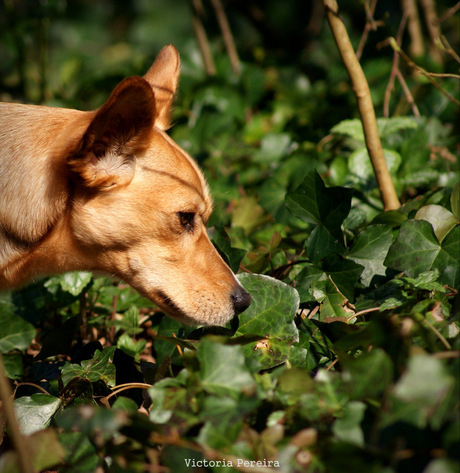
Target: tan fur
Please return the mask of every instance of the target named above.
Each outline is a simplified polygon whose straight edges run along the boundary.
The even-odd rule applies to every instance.
[[[75,270],[103,271],[126,281],[172,316],[186,323],[222,324],[249,305],[250,297],[241,287],[208,238],[205,225],[212,211],[212,201],[208,187],[196,163],[165,132],[169,125],[169,115],[179,76],[179,55],[174,47],[166,46],[145,76],[128,78],[119,85],[100,109],[92,112],[4,103],[0,105],[0,289],[12,288],[38,276]]]

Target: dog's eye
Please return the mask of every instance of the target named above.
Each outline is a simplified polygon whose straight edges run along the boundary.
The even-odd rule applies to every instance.
[[[193,212],[178,212],[178,215],[181,226],[182,226],[189,231],[192,231],[194,227],[194,223],[195,215]]]

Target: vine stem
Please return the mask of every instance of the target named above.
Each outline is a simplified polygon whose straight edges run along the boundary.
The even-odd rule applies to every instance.
[[[27,440],[20,430],[15,413],[8,380],[5,373],[3,361],[1,354],[0,355],[0,399],[2,403],[2,410],[5,414],[5,417],[11,433],[11,438],[15,449],[18,461],[19,469],[20,473],[35,473],[29,452]]]
[[[351,44],[347,31],[343,22],[338,13],[338,6],[336,0],[322,0],[330,27],[343,62],[351,81],[352,87],[356,97],[367,148],[372,164],[385,210],[394,210],[400,208],[400,204],[386,163],[380,138],[378,131],[377,122],[368,84],[366,78]]]

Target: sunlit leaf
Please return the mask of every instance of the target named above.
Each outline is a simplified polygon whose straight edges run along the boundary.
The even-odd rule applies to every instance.
[[[27,435],[34,433],[47,427],[50,422],[52,417],[60,407],[62,403],[61,399],[50,395],[40,393],[27,396],[21,397],[15,401],[15,409],[18,421],[23,432]]]
[[[238,328],[235,335],[259,335],[265,339],[244,346],[244,352],[247,357],[254,358],[265,368],[276,366],[287,359],[291,345],[298,340],[298,331],[295,325],[294,318],[299,306],[299,296],[295,289],[279,281],[267,276],[247,274],[243,273],[237,276],[240,282],[251,295],[252,302],[248,309],[240,315]]]

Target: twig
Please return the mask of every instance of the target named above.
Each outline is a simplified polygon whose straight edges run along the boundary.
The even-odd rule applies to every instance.
[[[441,35],[439,24],[435,21],[437,17],[435,4],[433,0],[420,0],[420,4],[423,11],[425,17],[425,21],[431,40],[430,49],[430,53],[434,61],[439,64],[442,64],[443,60],[442,56],[439,50],[435,45],[436,41]]]
[[[376,312],[380,311],[380,307],[374,307],[376,308],[371,308],[360,311],[347,318],[347,322],[349,322],[351,319],[359,317],[359,316],[367,314],[367,313]]]
[[[15,413],[8,380],[5,373],[2,357],[0,353],[0,399],[2,403],[2,409],[5,413],[6,420],[9,427],[13,444],[16,452],[16,456],[18,461],[20,473],[35,473],[29,452],[27,438],[22,433],[18,424]]]
[[[456,62],[460,64],[460,56],[453,49],[450,45],[445,36],[441,35],[436,41],[436,43],[443,51],[451,56]]]
[[[234,73],[237,75],[239,75],[241,71],[241,67],[240,62],[231,31],[224,9],[220,0],[211,0],[216,13],[217,18],[223,37],[224,41]]]
[[[460,8],[460,2],[457,3],[457,4],[452,7],[443,15],[439,18],[433,21],[436,22],[438,24],[444,21],[457,12]]]
[[[460,106],[460,101],[456,99],[441,87],[432,77],[448,77],[451,75],[429,73],[419,66],[408,56],[402,50],[398,45],[394,38],[389,38],[389,43],[394,50],[405,60],[407,64],[428,79],[430,83],[444,95],[452,102],[458,106]]]
[[[445,338],[428,320],[424,319],[423,319],[422,323],[425,323],[428,328],[436,335],[441,342],[446,348],[447,350],[451,350],[451,348],[452,348],[450,344]]]
[[[343,62],[348,72],[357,101],[367,148],[372,164],[385,210],[393,210],[399,208],[400,204],[386,163],[380,138],[378,131],[377,123],[369,88],[366,78],[352,47],[347,31],[338,13],[338,6],[336,0],[322,0],[326,11],[326,15]]]
[[[411,105],[414,116],[419,117],[420,117],[420,114],[417,106],[416,105],[412,95],[410,91],[400,70],[398,69],[397,68],[396,75],[401,85],[404,92],[409,105]]]
[[[360,42],[356,51],[356,55],[358,59],[360,59],[370,30],[377,30],[377,24],[381,22],[376,22],[373,18],[377,1],[378,0],[366,0],[364,4],[365,9],[367,18],[366,23]],[[373,2],[369,5],[370,1]]]
[[[153,386],[152,385],[145,383],[125,383],[112,388],[112,393],[108,395],[103,398],[106,402],[107,401],[112,397],[124,391],[132,389],[148,389]]]
[[[393,60],[391,73],[389,81],[385,92],[384,101],[384,117],[388,118],[390,114],[389,113],[389,108],[391,93],[394,87],[394,81],[397,75],[397,71],[399,70],[399,56],[395,50],[393,56]],[[403,16],[401,20],[396,38],[397,43],[401,45],[402,37],[406,24],[407,20],[407,12],[403,12]]]
[[[193,25],[200,49],[206,73],[210,76],[216,75],[216,70],[212,56],[207,36],[201,20],[204,14],[204,12],[201,0],[191,0],[192,10],[193,11],[192,20]]]
[[[422,30],[416,4],[416,0],[401,0],[403,14],[407,15],[408,21],[408,27],[409,35],[411,39],[409,50],[411,55],[416,57],[420,57],[424,55],[425,50],[424,46]]]

